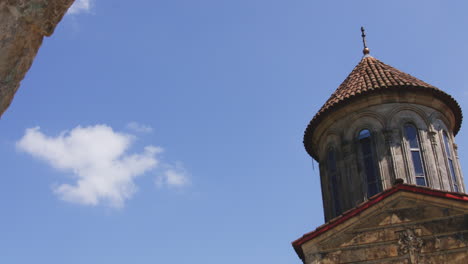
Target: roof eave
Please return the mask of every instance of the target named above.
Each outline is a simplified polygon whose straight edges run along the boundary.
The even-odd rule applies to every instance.
[[[360,98],[373,94],[384,92],[393,92],[401,90],[399,89],[412,90],[419,93],[421,92],[428,93],[441,99],[452,111],[455,117],[455,122],[453,130],[455,136],[460,130],[463,117],[461,108],[457,101],[450,95],[439,89],[432,89],[427,87],[417,86],[406,86],[401,86],[381,87],[379,88],[365,91],[361,93],[350,96],[344,100],[338,102],[323,110],[318,112],[310,122],[304,133],[303,143],[308,154],[318,162],[318,157],[312,146],[313,133],[323,119],[335,111],[336,111]]]

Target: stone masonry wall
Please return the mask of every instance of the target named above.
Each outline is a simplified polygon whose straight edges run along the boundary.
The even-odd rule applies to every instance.
[[[418,195],[400,193],[386,201],[379,203],[377,207],[351,219],[350,224],[344,223],[311,241],[306,243],[303,247],[304,257],[304,263],[311,264],[360,263],[381,263],[432,264],[463,264],[468,263],[468,215],[466,210],[467,202],[455,202]]]
[[[361,130],[368,129],[371,133],[372,144],[381,190],[390,189],[396,179],[403,179],[405,183],[416,184],[415,174],[409,146],[405,139],[403,129],[405,124],[413,124],[418,131],[420,146],[427,186],[433,188],[446,191],[455,191],[447,160],[443,137],[444,130],[449,135],[456,178],[460,192],[464,192],[463,177],[459,162],[453,135],[451,130],[450,122],[440,110],[419,104],[402,102],[394,103],[385,103],[371,106],[367,106],[365,100],[362,107],[348,112],[340,118],[334,118],[332,123],[324,130],[317,145],[317,152],[319,157],[325,218],[327,222],[337,216],[333,210],[336,199],[340,202],[341,213],[367,200],[367,182],[359,146],[358,135]],[[335,186],[327,171],[327,154],[330,149],[336,149],[336,158],[337,178]],[[333,197],[333,188],[337,189],[338,197]],[[396,98],[388,101],[397,101]],[[354,106],[360,104],[355,102]]]

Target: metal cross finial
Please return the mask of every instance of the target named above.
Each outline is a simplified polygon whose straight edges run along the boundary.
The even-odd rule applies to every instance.
[[[363,54],[366,55],[370,53],[370,49],[367,46],[365,36],[366,38],[364,27],[361,27],[362,36],[364,48],[363,50]]]

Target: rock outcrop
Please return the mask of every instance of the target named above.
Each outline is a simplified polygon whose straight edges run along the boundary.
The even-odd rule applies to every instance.
[[[19,86],[21,81],[31,66],[44,37],[52,35],[53,31],[68,9],[75,0],[0,0],[0,116],[3,114],[10,104]]]

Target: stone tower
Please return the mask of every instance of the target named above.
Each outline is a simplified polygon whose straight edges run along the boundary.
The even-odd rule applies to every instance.
[[[365,201],[372,196],[384,190],[391,188],[396,179],[403,179],[405,183],[418,185],[446,191],[465,192],[454,136],[459,131],[462,119],[462,112],[457,102],[447,93],[408,74],[402,72],[386,64],[371,56],[366,47],[363,58],[312,119],[305,132],[304,143],[307,152],[319,163],[325,220],[329,220]]]
[[[409,264],[426,263],[468,264],[468,197],[465,190],[454,137],[461,128],[462,112],[457,102],[447,93],[408,74],[402,72],[372,57],[366,45],[363,28],[364,56],[345,80],[330,97],[309,123],[304,136],[304,145],[309,155],[319,163],[324,212],[326,223],[315,230],[304,235],[291,244],[303,262],[309,264],[358,263],[405,263]]]

